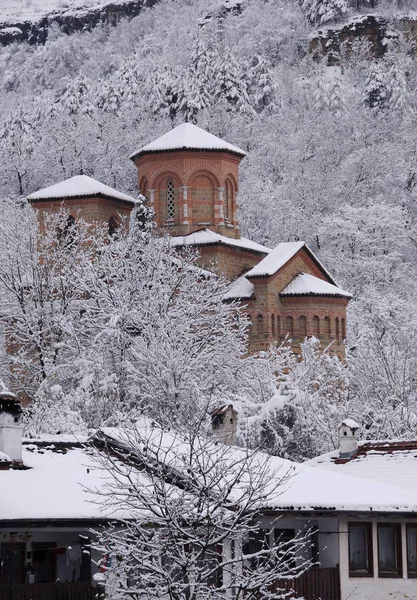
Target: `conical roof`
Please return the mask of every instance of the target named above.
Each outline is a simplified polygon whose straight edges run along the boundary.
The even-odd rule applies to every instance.
[[[86,196],[103,196],[122,200],[126,202],[133,203],[137,202],[134,198],[116,190],[86,175],[78,175],[33,193],[28,196],[28,201],[33,201],[45,199],[53,199],[74,198]]]
[[[247,154],[239,148],[204,130],[190,123],[182,123],[176,127],[142,148],[131,154],[129,158],[134,159],[144,154],[149,153],[176,150],[196,150],[219,151],[226,151],[243,157]]]

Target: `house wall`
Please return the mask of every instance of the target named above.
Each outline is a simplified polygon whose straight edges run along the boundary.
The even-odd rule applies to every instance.
[[[341,581],[341,599],[349,598],[349,600],[383,600],[388,599],[392,600],[417,599],[417,582],[415,578],[407,578],[406,522],[417,523],[416,519],[405,520],[394,517],[385,518],[362,518],[362,522],[372,522],[373,552],[373,576],[367,577],[349,577],[348,529],[348,522],[359,521],[359,519],[340,519],[339,524],[340,577]],[[378,577],[377,525],[378,522],[401,523],[402,559],[403,577],[399,578]]]
[[[75,549],[83,544],[86,538],[91,538],[91,533],[87,530],[61,528],[61,530],[57,529],[15,529],[14,527],[13,531],[0,530],[0,552],[2,544],[11,543],[26,543],[26,551],[24,569],[28,569],[32,563],[32,543],[37,542],[50,542],[55,543],[57,548],[66,548],[71,547]],[[70,554],[66,553],[56,555],[57,579],[64,583],[73,583],[80,581],[81,553],[76,560],[71,560]],[[92,575],[97,572],[97,568],[92,561],[91,568]],[[100,557],[92,556],[93,559]],[[85,536],[80,539],[80,535]]]
[[[250,279],[255,287],[255,299],[248,302],[248,311],[252,324],[250,335],[250,351],[265,350],[272,344],[281,342],[286,336],[293,340],[293,350],[298,352],[300,343],[306,336],[300,330],[300,317],[306,317],[306,330],[307,336],[315,335],[313,319],[316,315],[319,319],[320,331],[319,337],[324,347],[332,342],[332,352],[342,358],[345,353],[342,331],[346,331],[346,308],[348,303],[347,299],[332,297],[304,296],[292,297],[280,297],[280,293],[299,272],[309,273],[326,281],[322,272],[303,248],[273,277],[255,278]],[[287,324],[287,317],[292,318],[293,328],[293,336],[289,332]],[[262,329],[259,325],[259,316],[262,316]],[[339,324],[337,333],[336,318]],[[330,332],[327,331],[330,324]]]
[[[238,166],[243,157],[221,151],[206,151],[177,150],[163,152],[149,153],[133,159],[138,171],[139,190],[147,199],[148,205],[155,211],[155,219],[158,227],[169,231],[171,235],[185,235],[207,226],[223,235],[234,238],[240,238],[240,231],[237,219]],[[173,180],[175,192],[175,216],[171,219],[167,218],[167,201],[166,194],[168,180]],[[230,200],[229,219],[224,215],[224,196],[227,183],[230,189]]]

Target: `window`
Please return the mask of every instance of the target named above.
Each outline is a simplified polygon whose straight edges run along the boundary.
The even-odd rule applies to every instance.
[[[318,339],[320,338],[320,321],[318,316],[314,316],[313,319],[313,330],[312,332],[314,337]]]
[[[372,534],[372,523],[348,523],[349,567],[349,577],[364,577],[373,576]]]
[[[343,340],[347,339],[346,338],[346,325],[345,320],[343,317],[341,320],[342,339]]]
[[[417,524],[413,524],[411,525],[407,525],[407,567],[408,577],[417,577]]]
[[[335,332],[336,340],[339,341],[340,339],[340,333],[339,318],[336,317],[335,322]]]
[[[264,331],[263,317],[260,313],[257,317],[257,334],[259,335],[263,335]]]
[[[174,183],[172,179],[167,180],[167,220],[174,220],[175,214],[175,198]]]
[[[114,216],[111,216],[110,220],[109,218],[108,229],[108,235],[111,237],[115,236],[116,233],[118,228],[119,224],[117,220]]]
[[[295,551],[296,547],[294,543],[295,535],[295,529],[274,529],[274,533],[275,545],[279,547],[278,555],[280,562],[282,561],[290,568],[296,568]]]
[[[331,333],[331,326],[330,317],[326,316],[324,322],[324,335],[326,339],[330,339]]]
[[[286,319],[286,323],[288,336],[291,340],[293,337],[294,332],[293,329],[293,318],[291,317],[287,317]]]
[[[21,543],[1,543],[0,566],[0,582],[7,585],[20,584],[24,583],[24,565],[26,544]]]
[[[56,543],[52,542],[32,542],[32,567],[35,574],[35,583],[52,583],[56,581]]]
[[[402,577],[401,551],[401,528],[400,524],[378,524],[378,568],[380,577]]]
[[[76,223],[75,218],[71,215],[69,215],[66,220],[64,226],[58,229],[58,240],[61,245],[65,248],[71,248],[76,242],[76,238],[77,234],[76,229]]]
[[[277,326],[277,338],[280,338],[281,334],[281,319],[279,315],[278,315],[276,320]]]
[[[248,565],[251,569],[255,569],[259,566],[265,564],[269,558],[269,553],[267,552],[257,556],[250,556],[269,549],[269,531],[265,529],[259,529],[251,532],[248,539],[243,546],[243,554],[250,557],[248,560]]]
[[[302,316],[299,319],[299,335],[301,339],[304,339],[307,335],[307,324],[306,317]]]
[[[224,200],[224,215],[226,220],[229,221],[230,217],[231,209],[231,187],[229,182],[226,182],[224,192],[225,193]]]
[[[275,338],[276,334],[275,319],[275,315],[272,314],[271,317],[271,326],[272,334]]]

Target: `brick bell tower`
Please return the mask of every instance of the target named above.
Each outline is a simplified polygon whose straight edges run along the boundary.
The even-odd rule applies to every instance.
[[[246,152],[189,123],[182,123],[159,138],[135,152],[130,157],[137,167],[139,190],[147,199],[148,206],[154,210],[157,226],[175,236],[182,236],[207,228],[229,238],[240,239],[240,232],[237,216],[238,167]]]

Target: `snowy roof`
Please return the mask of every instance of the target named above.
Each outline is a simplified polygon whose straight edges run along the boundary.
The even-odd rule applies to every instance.
[[[244,157],[246,154],[243,150],[202,129],[191,123],[182,123],[152,142],[131,154],[129,158],[133,159],[141,155],[152,152],[157,152],[173,150],[198,150],[221,151],[227,151]]]
[[[96,491],[103,491],[109,478],[92,456],[92,450],[83,448],[81,442],[87,441],[85,437],[77,440],[72,436],[45,436],[40,439],[24,441],[22,452],[23,463],[26,469],[18,469],[0,470],[0,489],[7,489],[7,494],[0,495],[0,520],[24,520],[28,519],[47,520],[65,519],[65,520],[118,518],[125,515],[116,513],[101,499],[97,502]]]
[[[171,238],[171,244],[175,247],[187,246],[222,245],[239,248],[260,253],[267,254],[272,251],[269,248],[245,238],[237,239],[227,237],[214,232],[209,229],[203,229],[190,234],[186,236],[175,236]]]
[[[304,296],[308,295],[323,296],[336,296],[346,298],[350,298],[353,296],[349,293],[344,291],[338,287],[310,274],[304,273],[299,273],[280,293],[281,296]]]
[[[387,484],[417,493],[417,441],[360,441],[358,445],[358,453],[349,459],[339,459],[339,450],[333,451],[310,460],[306,463],[319,471],[330,472],[360,478],[362,486],[365,482],[374,485],[381,483]]]
[[[118,191],[86,175],[78,175],[33,193],[26,198],[30,201],[44,199],[50,199],[73,198],[85,196],[104,196],[118,199],[126,202],[133,203],[137,202],[134,198]]]
[[[250,299],[254,292],[254,286],[245,276],[241,276],[236,279],[232,284],[229,290],[224,297],[225,300],[232,299]]]
[[[367,481],[337,472],[332,473],[306,464],[301,464],[259,452],[254,452],[254,466],[259,465],[259,470],[266,468],[270,476],[266,478],[265,502],[258,508],[289,512],[330,511],[333,515],[335,511],[345,512],[356,511],[393,512],[414,512],[417,508],[417,491],[406,491],[395,486],[373,481]],[[148,456],[152,455],[163,461],[165,466],[185,477],[184,461],[187,461],[187,441],[179,434],[173,431],[163,431],[146,419],[142,419],[132,431],[108,428],[101,431],[108,440],[112,440],[123,447],[129,447],[132,440],[136,444],[139,435]],[[247,456],[245,449],[219,444],[214,438],[212,442],[199,438],[206,456],[211,456],[216,464],[222,464],[223,480],[217,482],[219,486],[227,485],[234,469],[239,469],[239,484],[242,490],[246,489],[247,482],[239,459],[245,460]],[[277,495],[276,482],[282,482]],[[240,488],[233,492],[239,496]],[[194,449],[197,441],[193,437]]]
[[[274,275],[276,273],[296,255],[301,249],[305,249],[332,283],[335,284],[335,282],[331,276],[304,241],[299,241],[297,242],[289,242],[279,243],[268,255],[246,274],[247,277],[265,277]]]

